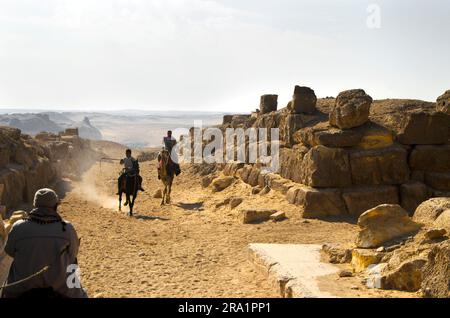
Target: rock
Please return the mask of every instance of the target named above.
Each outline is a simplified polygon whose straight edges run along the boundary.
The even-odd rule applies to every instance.
[[[411,112],[402,117],[402,121],[400,123],[400,129],[397,135],[397,139],[400,143],[408,145],[421,145],[444,144],[447,142],[449,129],[449,119],[448,115],[441,113]]]
[[[153,197],[154,198],[162,198],[162,190],[160,189],[158,189],[154,192]]]
[[[302,217],[305,218],[316,218],[347,215],[348,213],[343,200],[339,189],[318,189],[306,186],[297,186],[292,190],[288,191],[287,198],[290,203],[303,206]]]
[[[376,248],[387,242],[397,238],[404,237],[418,231],[421,226],[410,219],[407,212],[400,206],[395,204],[382,204],[361,214],[358,220],[358,225],[361,229],[356,240],[357,247],[364,248]]]
[[[280,163],[281,167],[280,174],[282,177],[293,181],[299,183],[303,183],[303,168],[302,170],[303,162],[304,155],[310,150],[302,145],[295,145],[291,148],[284,148],[280,149]]]
[[[426,239],[431,240],[435,240],[443,238],[447,232],[446,229],[442,228],[433,228],[435,229],[430,229],[426,231],[425,236]]]
[[[361,149],[369,150],[370,149],[378,149],[390,147],[393,145],[394,141],[393,133],[388,129],[382,126],[372,122],[368,122],[361,126],[351,130],[346,130],[360,135],[361,137],[359,141],[355,146],[356,148]]]
[[[384,255],[384,253],[376,252],[375,250],[367,249],[353,249],[352,254],[351,265],[353,269],[354,272],[361,272],[365,270],[368,266],[374,264],[378,264],[381,260]]]
[[[325,257],[325,261],[329,262],[330,263],[337,264],[350,263],[352,258],[352,252],[351,250],[347,248],[343,248],[338,245],[332,244],[324,244],[321,251],[323,256]]]
[[[436,227],[446,229],[449,233],[450,231],[450,209],[446,209],[448,210],[443,211],[436,219],[433,224],[435,228]]]
[[[258,185],[258,186],[253,187],[252,190],[252,194],[254,195],[258,194],[262,191],[262,187]]]
[[[252,167],[252,168],[248,176],[246,183],[247,183],[252,186],[257,186],[258,184],[260,172],[260,169],[256,168],[257,167]]]
[[[265,221],[269,220],[271,215],[277,212],[276,210],[260,209],[248,209],[240,211],[239,216],[240,219],[242,223],[246,224],[251,223],[256,223]]]
[[[268,179],[268,184],[269,188],[275,191],[281,192],[282,194],[286,194],[289,189],[296,184],[290,180],[282,178],[277,175],[275,175],[276,177],[269,176]],[[270,175],[272,174],[267,174]]]
[[[382,271],[381,285],[381,289],[392,289],[413,292],[417,291],[420,289],[422,282],[422,269],[426,263],[426,259],[419,257],[407,260],[403,262],[398,266],[392,269],[389,263],[386,269]]]
[[[444,94],[438,97],[436,103],[436,111],[445,113],[450,115],[450,90],[447,90]]]
[[[224,177],[219,177],[213,180],[212,184],[213,190],[213,192],[219,192],[230,186],[235,180],[235,178],[231,176],[226,176]]]
[[[316,120],[316,116],[311,115],[299,114],[288,113],[284,115],[286,116],[282,116],[280,120],[279,128],[280,140],[284,141],[285,145],[289,147],[296,143],[299,143],[299,141],[296,137],[296,133],[302,131],[305,126],[310,122]]]
[[[448,298],[450,294],[450,241],[445,241],[433,247],[428,256],[428,260],[423,268],[422,273],[423,277],[421,287],[425,297],[442,298]]]
[[[450,145],[432,146],[434,145],[422,145],[420,146],[415,146],[410,155],[409,162],[411,169],[415,170],[433,172],[437,172],[448,173],[450,170]]]
[[[414,213],[413,217],[413,221],[424,224],[424,225],[432,227],[435,221],[441,213],[450,208],[450,198],[432,198],[424,202],[419,205]]]
[[[307,127],[295,133],[299,136],[294,138],[300,142],[311,147],[321,145],[334,148],[349,147],[355,146],[361,141],[362,135],[354,130],[343,130],[336,128],[328,126],[328,123],[320,123],[312,127]]]
[[[275,213],[271,215],[270,214],[270,219],[275,222],[278,221],[280,221],[286,219],[286,217],[285,212],[281,211],[279,211]]]
[[[316,108],[317,98],[315,94],[314,90],[308,87],[295,86],[293,97],[292,101],[288,104],[288,108],[291,112],[296,113],[303,113],[310,114],[315,112]]]
[[[396,186],[377,186],[375,187],[370,187],[352,188],[342,191],[342,196],[349,214],[355,216],[360,216],[364,212],[381,204],[399,204],[398,190]]]
[[[407,211],[410,216],[412,216],[417,207],[423,202],[430,198],[429,188],[424,184],[420,182],[410,182],[400,185],[400,205]]]
[[[345,150],[338,148],[331,148],[319,145],[314,147],[304,156],[302,165],[303,179],[303,183],[310,186],[322,188],[341,187],[346,187],[351,185],[350,165],[348,156]]]
[[[432,188],[437,190],[444,191],[450,191],[450,173],[443,173],[429,172],[425,172],[424,177],[425,183]]]
[[[361,89],[355,89],[341,92],[336,99],[336,103],[330,115],[330,124],[341,129],[347,129],[360,126],[367,122],[368,120],[370,108],[372,102],[372,98]]]
[[[341,269],[338,273],[338,276],[342,278],[347,277],[352,277],[353,275],[352,271],[344,269],[342,271]]]
[[[384,252],[385,251],[385,247],[383,246],[380,247],[375,250],[378,252]]]
[[[392,147],[388,148],[371,150],[352,151],[349,155],[352,181],[354,185],[392,185],[404,183],[409,180],[409,171],[407,159],[408,152],[404,149],[399,147]]]
[[[264,114],[272,112],[277,110],[277,104],[278,106],[277,98],[278,100],[278,95],[262,95],[260,101],[260,114]]]
[[[229,204],[231,200],[230,198],[226,198],[226,199],[217,203],[216,202],[215,208],[219,208],[221,207]]]
[[[239,205],[243,202],[243,198],[239,197],[232,197],[230,200],[229,205],[230,203],[230,208],[233,209]]]
[[[201,183],[203,188],[205,188],[209,186],[212,182],[215,176],[210,176],[212,175],[203,177]]]

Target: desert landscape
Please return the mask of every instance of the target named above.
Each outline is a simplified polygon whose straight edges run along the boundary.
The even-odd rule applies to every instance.
[[[312,88],[295,86],[292,101],[279,109],[276,95],[261,95],[259,110],[251,114],[225,115],[216,128],[280,128],[280,169],[279,173],[266,173],[260,163],[234,161],[220,164],[182,164],[182,174],[174,180],[171,204],[161,205],[162,182],[157,178],[156,148],[134,149],[133,155],[139,158],[145,191],[138,194],[133,216],[129,216],[127,206],[119,213],[116,190],[120,164],[107,158],[122,158],[127,146],[115,141],[83,139],[75,127],[58,133],[40,132],[33,137],[11,127],[0,127],[0,196],[3,221],[1,225],[2,242],[6,241],[10,226],[27,215],[34,191],[45,186],[55,188],[62,199],[60,214],[75,225],[81,240],[79,259],[82,283],[92,297],[449,297],[449,268],[450,194],[450,130],[449,91],[439,97],[436,103],[413,100],[374,100],[361,89],[341,92],[337,98],[317,98]],[[0,277],[4,280],[11,259],[2,251]],[[292,248],[295,265],[281,251]]]

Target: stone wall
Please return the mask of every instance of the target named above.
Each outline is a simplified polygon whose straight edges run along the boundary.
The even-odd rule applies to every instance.
[[[317,217],[343,215],[358,217],[363,212],[380,204],[387,203],[400,203],[411,215],[420,203],[431,197],[450,196],[450,115],[445,112],[448,101],[446,93],[439,98],[438,104],[409,100],[397,100],[375,101],[361,89],[342,92],[336,99],[317,100],[312,89],[296,87],[293,99],[286,108],[270,112],[258,113],[251,127],[279,128],[281,145],[280,154],[281,168],[278,175],[279,179],[271,184],[267,176],[262,176],[259,165],[238,167],[236,163],[230,163],[225,166],[224,173],[238,175],[246,182],[253,186],[257,185],[274,187],[284,192],[291,203],[303,206],[304,217]]]
[[[48,187],[57,180],[64,177],[76,178],[98,158],[100,158],[100,154],[91,149],[89,141],[79,138],[75,129],[58,135],[47,133],[40,133],[34,138],[21,133],[19,129],[0,126],[0,183],[2,190],[0,194],[0,205],[6,206],[6,210],[10,210],[22,203],[31,203],[35,193],[39,188]]]

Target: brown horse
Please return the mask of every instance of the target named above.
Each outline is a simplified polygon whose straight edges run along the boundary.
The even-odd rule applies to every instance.
[[[163,182],[164,188],[162,192],[162,198],[161,205],[168,204],[170,203],[170,198],[172,185],[174,177],[175,172],[174,165],[170,157],[169,150],[165,149],[161,151],[160,174],[161,181]]]
[[[125,206],[129,205],[129,216],[133,216],[133,210],[134,204],[139,188],[138,174],[133,174],[135,175],[125,175],[122,179],[121,186],[119,192],[119,211],[121,211],[122,194],[125,193],[126,197],[126,201],[123,206]],[[131,195],[132,199],[130,200]]]

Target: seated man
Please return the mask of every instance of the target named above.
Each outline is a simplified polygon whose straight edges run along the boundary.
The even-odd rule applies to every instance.
[[[177,142],[175,138],[172,135],[172,131],[170,130],[168,131],[167,132],[167,136],[163,137],[163,145],[164,143],[163,149],[166,149],[171,157],[171,159],[175,159],[176,158],[172,158],[172,150],[174,146],[175,146]],[[180,165],[176,161],[178,160],[172,160],[172,162],[174,166],[175,171],[175,175],[178,176],[181,172]],[[160,163],[161,157],[159,152],[158,157],[158,179],[160,179],[160,167],[161,161]]]
[[[124,177],[137,175],[138,177],[138,184],[139,190],[144,191],[145,191],[142,187],[142,178],[139,174],[139,164],[137,160],[131,156],[131,150],[127,148],[126,153],[126,157],[119,162],[124,165],[124,172],[119,176],[118,181],[118,191],[116,195],[119,195],[122,183]]]
[[[13,260],[6,283],[2,291],[2,298],[21,298],[42,296],[49,297],[87,298],[87,294],[81,286],[78,276],[73,276],[77,266],[77,256],[80,243],[74,228],[69,222],[63,220],[57,211],[59,199],[56,193],[50,189],[40,189],[34,194],[34,208],[27,219],[17,221],[12,227],[5,246],[5,251]]]

